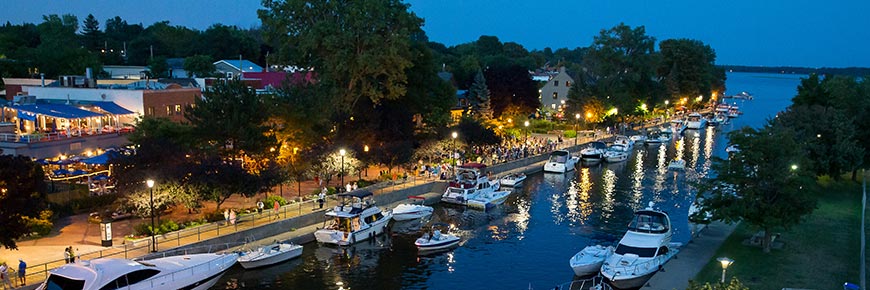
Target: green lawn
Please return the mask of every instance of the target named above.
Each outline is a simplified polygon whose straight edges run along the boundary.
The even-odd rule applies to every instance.
[[[721,276],[721,266],[714,258],[726,256],[735,260],[734,264],[729,267],[727,273],[729,278],[735,276],[751,289],[771,289],[794,288],[819,289],[841,289],[844,282],[859,283],[860,240],[861,186],[854,182],[844,181],[822,187],[817,208],[804,222],[786,231],[782,231],[780,239],[785,244],[781,250],[774,249],[768,254],[763,253],[762,248],[743,246],[741,242],[757,231],[744,223],[740,224],[720,248],[710,263],[705,266],[695,279],[701,282],[717,282]]]

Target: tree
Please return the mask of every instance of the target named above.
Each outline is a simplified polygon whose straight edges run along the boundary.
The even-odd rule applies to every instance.
[[[459,134],[465,143],[472,145],[493,145],[501,143],[501,138],[497,135],[493,129],[485,126],[480,120],[469,118],[463,118],[457,126]]]
[[[88,15],[83,22],[82,36],[85,47],[91,51],[94,52],[100,51],[102,43],[103,35],[102,31],[100,29],[99,23],[92,14],[88,14]]]
[[[91,68],[98,72],[102,70],[102,66],[97,57],[86,49],[76,45],[69,45],[79,42],[76,33],[78,29],[78,22],[76,17],[72,15],[66,15],[60,16],[54,15],[43,16],[43,22],[37,26],[40,37],[40,43],[33,52],[33,62],[41,73],[44,73],[46,78],[55,78],[60,75],[67,74],[81,74],[85,72],[86,68]]]
[[[759,228],[764,232],[763,247],[765,252],[770,252],[771,231],[777,228],[787,228],[800,222],[803,217],[811,214],[817,201],[807,192],[811,192],[812,179],[805,167],[807,163],[802,147],[796,140],[793,130],[769,120],[767,125],[759,130],[747,127],[727,134],[730,142],[740,148],[740,152],[735,153],[727,160],[714,157],[712,168],[718,175],[704,178],[698,185],[698,197],[703,199],[701,212],[712,212],[712,219],[728,222],[742,221]]]
[[[169,66],[165,57],[159,56],[149,61],[149,74],[151,78],[160,78],[167,77],[169,72]]]
[[[831,107],[823,107],[819,105],[808,106],[804,105],[798,106],[792,105],[784,112],[778,115],[777,122],[795,131],[797,140],[804,140],[804,146],[808,159],[813,161],[807,167],[817,175],[828,175],[835,179],[839,179],[842,173],[857,170],[864,156],[864,148],[856,142],[856,131],[852,119],[846,116],[842,110]]]
[[[518,65],[510,65],[508,66],[497,66],[491,67],[485,71],[486,84],[491,93],[490,101],[494,117],[500,117],[506,112],[511,112],[511,115],[526,115],[534,112],[540,105],[537,85],[529,76],[528,70]]]
[[[192,143],[193,128],[189,125],[176,123],[164,118],[145,118],[137,121],[134,132],[129,135],[129,140],[137,146],[136,154],[130,155],[123,155],[109,160],[115,170],[113,172],[116,182],[116,189],[120,192],[134,192],[142,190],[145,179],[152,179],[161,184],[171,183],[183,180],[189,172],[189,168],[193,166],[190,159],[194,145]]]
[[[32,161],[29,157],[21,156],[0,155],[0,232],[4,232],[0,237],[0,242],[6,249],[18,249],[15,240],[33,232],[27,226],[24,217],[38,217],[41,210],[45,209],[45,192],[44,173],[41,166]]]
[[[472,99],[474,113],[484,120],[488,120],[492,118],[493,113],[491,107],[490,96],[490,92],[487,87],[485,78],[482,71],[479,70],[469,91],[469,97],[471,101]]]
[[[189,77],[206,77],[211,75],[214,73],[215,69],[214,63],[211,57],[207,55],[194,55],[184,59],[183,69],[187,71]]]
[[[669,39],[659,43],[662,60],[658,74],[662,79],[670,95],[680,97],[692,97],[700,95],[709,96],[714,88],[714,84],[719,84],[716,80],[715,62],[716,54],[711,47],[698,40],[684,39]]]
[[[293,0],[275,1],[264,1],[265,9],[259,10],[258,14],[263,23],[263,30],[267,33],[266,41],[276,45],[277,51],[274,55],[276,63],[290,63],[301,67],[316,68],[318,75],[317,91],[322,100],[333,105],[329,109],[344,112],[351,112],[360,98],[367,98],[376,103],[386,99],[395,99],[405,94],[407,80],[406,69],[412,66],[410,51],[411,35],[419,31],[423,21],[408,10],[409,6],[398,0],[353,1],[349,0],[329,1],[323,0],[313,1]]]
[[[442,128],[450,122],[450,109],[457,103],[456,94],[456,90],[446,81],[438,77],[431,50],[425,46],[426,44],[416,40],[412,45],[412,61],[414,65],[408,69],[407,75],[408,77],[407,92],[404,98],[406,102],[410,104],[409,109],[414,113],[420,115],[425,126],[433,130],[438,128]]]

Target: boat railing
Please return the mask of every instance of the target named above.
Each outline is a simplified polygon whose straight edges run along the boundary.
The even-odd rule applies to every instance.
[[[154,290],[168,282],[173,282],[178,279],[189,278],[200,273],[213,274],[217,273],[217,270],[224,270],[233,264],[229,263],[238,260],[238,255],[223,255],[218,258],[193,266],[157,276],[147,279]]]
[[[585,279],[575,280],[557,285],[551,289],[556,290],[583,290],[587,289],[608,290],[612,290],[612,287],[608,284],[604,282],[603,277],[599,276],[594,277]]]
[[[222,253],[226,253],[233,252],[240,247],[245,245],[247,242],[238,242],[236,243],[227,243],[207,245],[196,247],[166,250],[159,252],[147,254],[138,258],[134,258],[135,261],[145,261],[160,258],[193,254]]]

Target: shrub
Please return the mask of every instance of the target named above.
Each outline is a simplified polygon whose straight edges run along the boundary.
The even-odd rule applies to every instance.
[[[171,220],[163,220],[156,228],[156,233],[157,235],[179,230],[180,228],[178,224]],[[152,235],[152,230],[151,226],[149,222],[145,222],[134,226],[134,234],[139,236],[148,235]]]
[[[25,223],[32,233],[34,233],[39,236],[45,236],[49,234],[53,228],[53,224],[51,220],[53,214],[51,210],[43,210],[38,217],[23,217]]]
[[[225,219],[222,211],[213,211],[215,212],[205,213],[203,216],[204,220],[208,222],[213,222],[222,221]]]
[[[577,135],[577,131],[571,130],[568,130],[564,131],[563,137],[568,138],[575,138]]]
[[[286,205],[287,203],[286,199],[278,195],[268,195],[263,201],[264,205],[264,209],[267,208],[272,208],[272,205],[273,207],[275,201],[276,201],[282,206]]]

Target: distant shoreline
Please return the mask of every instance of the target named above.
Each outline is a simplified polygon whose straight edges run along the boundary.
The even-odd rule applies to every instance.
[[[762,73],[785,74],[803,74],[801,75],[818,74],[843,75],[857,76],[861,77],[870,75],[870,68],[862,67],[832,68],[823,67],[823,68],[796,67],[784,66],[775,67],[761,66],[724,65],[719,65],[727,72],[741,72]]]

